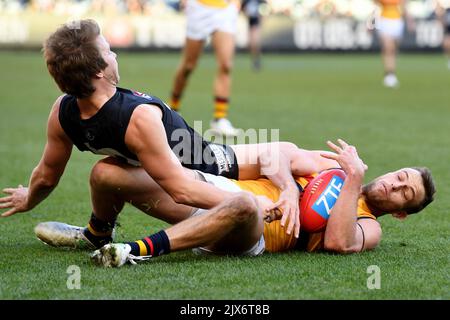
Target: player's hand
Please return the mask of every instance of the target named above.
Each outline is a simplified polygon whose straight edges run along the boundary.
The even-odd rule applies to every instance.
[[[299,201],[300,193],[297,187],[293,188],[289,188],[281,192],[278,201],[272,206],[267,209],[272,210],[279,209],[282,213],[281,222],[281,226],[285,228],[286,221],[290,220],[286,229],[286,233],[291,234],[294,230],[294,236],[298,239],[300,230]]]
[[[16,188],[7,188],[3,189],[3,193],[8,194],[7,196],[0,198],[0,209],[10,209],[2,214],[1,217],[6,217],[16,214],[14,213],[24,212],[30,210],[27,204],[28,192],[28,188],[20,185]]]
[[[337,161],[346,174],[349,175],[358,177],[363,178],[366,170],[369,168],[360,158],[355,147],[347,144],[344,140],[338,139],[339,146],[338,146],[330,141],[327,142],[327,145],[336,153],[321,153],[321,156],[325,158],[330,159]]]
[[[263,215],[263,219],[267,222],[269,223],[275,220],[277,220],[281,219],[282,215],[281,211],[277,208],[273,209],[270,209],[274,207],[274,202],[267,197],[263,195],[259,195],[255,197],[257,198],[258,204],[261,209]]]

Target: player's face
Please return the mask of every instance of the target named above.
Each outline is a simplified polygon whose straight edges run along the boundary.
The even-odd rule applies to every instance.
[[[375,180],[363,187],[363,192],[369,204],[384,212],[391,212],[389,213],[401,212],[407,208],[420,203],[425,198],[425,191],[421,175],[419,171],[409,168],[404,168],[397,171],[388,173],[375,179]]]
[[[101,54],[103,58],[108,65],[103,72],[105,78],[110,82],[115,85],[117,85],[120,79],[118,68],[118,64],[116,59],[117,55],[113,52],[112,52],[109,44],[104,37],[102,35],[98,36],[96,41],[99,48]]]

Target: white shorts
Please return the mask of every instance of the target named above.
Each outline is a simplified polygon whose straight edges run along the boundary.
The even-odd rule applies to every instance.
[[[399,39],[403,36],[404,26],[404,21],[401,19],[392,19],[381,17],[377,20],[376,25],[376,27],[380,35],[387,36],[391,37],[395,39]]]
[[[188,0],[186,8],[187,26],[187,32],[186,34],[187,38],[194,40],[206,40],[207,37],[216,31],[220,31],[235,34],[237,29],[238,9],[233,3],[224,8],[220,8],[203,5],[196,0]]]
[[[217,176],[197,171],[204,179],[207,182],[225,191],[232,192],[236,192],[243,191],[237,185],[227,178],[221,176]],[[260,255],[264,252],[265,248],[265,244],[264,235],[261,235],[261,237],[258,241],[253,247],[246,251],[239,253],[239,255],[244,256],[256,256]],[[228,253],[226,252],[218,252],[214,251],[201,247],[192,249],[193,252],[197,254],[210,254],[223,255]],[[192,216],[204,214],[208,210],[202,209],[198,209],[193,212]]]
[[[202,172],[197,170],[196,172],[204,179],[201,179],[213,185],[222,190],[230,192],[238,192],[242,191],[242,189],[228,178],[222,176],[218,176],[207,173]]]
[[[258,241],[253,247],[248,250],[235,255],[253,257],[258,256],[263,254],[265,250],[265,241],[263,235],[262,235],[260,239]],[[225,255],[228,253],[226,252],[221,252],[213,251],[203,247],[200,247],[192,249],[193,253],[197,254],[198,255]]]

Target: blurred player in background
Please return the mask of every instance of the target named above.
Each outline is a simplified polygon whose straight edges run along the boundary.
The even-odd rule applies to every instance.
[[[261,69],[261,22],[260,5],[265,2],[262,0],[244,0],[242,4],[242,9],[244,13],[248,18],[249,28],[249,48],[251,56],[253,70],[258,71]]]
[[[217,62],[217,69],[213,87],[214,110],[213,119],[210,124],[213,131],[217,134],[227,136],[236,136],[238,132],[227,118],[231,92],[231,74],[235,49],[235,40],[234,38],[237,26],[237,21],[239,9],[239,3],[231,0],[186,0],[185,8],[187,19],[187,26],[186,41],[181,62],[176,72],[171,94],[170,104],[173,110],[179,111],[180,107],[180,101],[188,81],[189,76],[194,70],[201,54],[206,40],[210,35]]]
[[[447,62],[447,66],[450,71],[450,0],[438,0],[436,8],[437,13],[436,11],[438,17],[443,24],[444,31],[443,48],[445,54],[448,60]]]
[[[384,78],[383,82],[386,87],[394,88],[400,84],[396,74],[396,58],[398,47],[404,31],[404,23],[403,16],[406,20],[407,26],[409,31],[414,30],[414,22],[405,9],[407,0],[377,0],[377,1],[381,8],[381,16],[378,20],[376,25],[378,30],[381,46],[381,50],[384,69]]]

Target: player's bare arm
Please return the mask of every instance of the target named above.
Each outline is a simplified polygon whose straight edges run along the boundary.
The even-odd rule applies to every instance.
[[[279,158],[280,153],[287,158],[289,167],[293,176],[305,176],[322,171],[327,169],[339,167],[339,164],[334,160],[322,157],[320,153],[327,153],[327,151],[317,150],[317,151],[298,148],[293,142],[278,142],[262,144],[244,145],[231,145],[237,157],[239,165],[239,179],[244,180],[257,179],[268,175],[262,174],[263,166],[269,169],[274,168],[283,160]]]
[[[298,148],[295,144],[288,142],[277,142],[275,143],[249,145],[233,145],[232,147],[238,159],[239,165],[239,176],[241,180],[252,179],[257,179],[261,177],[265,177],[269,179],[282,191],[278,202],[274,205],[265,208],[266,213],[276,208],[283,212],[281,224],[285,227],[286,221],[290,221],[285,231],[290,235],[294,229],[294,235],[298,238],[300,227],[298,200],[299,196],[299,192],[295,182],[292,176],[303,176],[312,174],[326,169],[340,167],[336,161],[321,157],[319,151],[310,151]],[[281,216],[273,213],[269,216]]]
[[[298,148],[294,143],[280,143],[280,149],[288,158],[290,162],[290,168],[293,176],[305,176],[310,175],[314,173],[320,172],[327,169],[340,167],[339,163],[333,159],[322,157],[321,154],[327,154],[332,152],[317,150],[307,150]]]
[[[136,154],[143,167],[152,178],[173,198],[175,202],[202,208],[210,208],[218,204],[231,194],[219,189],[214,186],[207,183],[192,179],[185,171],[173,152],[169,147],[164,127],[161,121],[161,112],[158,107],[149,105],[141,105],[135,109],[131,118],[125,137],[125,142],[130,150]]]
[[[325,231],[324,246],[326,250],[342,253],[352,253],[373,248],[378,244],[381,238],[381,229],[378,223],[374,220],[364,219],[357,220],[357,207],[365,172],[368,168],[359,157],[355,147],[348,145],[345,141],[338,139],[340,147],[329,141],[328,145],[335,153],[329,153],[323,154],[323,157],[337,161],[345,172],[347,176],[339,197],[331,211],[330,217]]]
[[[288,222],[287,228],[285,228],[287,234],[294,232],[294,236],[298,238],[300,230],[299,207],[299,200],[300,192],[291,173],[290,165],[290,161],[283,151],[278,148],[268,148],[268,149],[258,154],[258,162],[260,166],[261,175],[265,176],[271,180],[281,191],[278,201],[264,210],[268,212],[275,210],[279,210],[282,212],[281,221],[281,226],[285,227],[287,220]]]
[[[66,135],[61,127],[58,119],[59,105],[62,97],[59,97],[54,104],[50,113],[47,126],[47,140],[42,157],[38,165],[34,169],[31,176],[28,188],[19,185],[19,188],[7,188],[2,191],[9,195],[0,199],[0,209],[10,209],[3,213],[1,217],[7,217],[19,212],[25,212],[32,209],[46,198],[54,189],[57,185],[64,171],[71,154],[72,148],[72,143]]]

